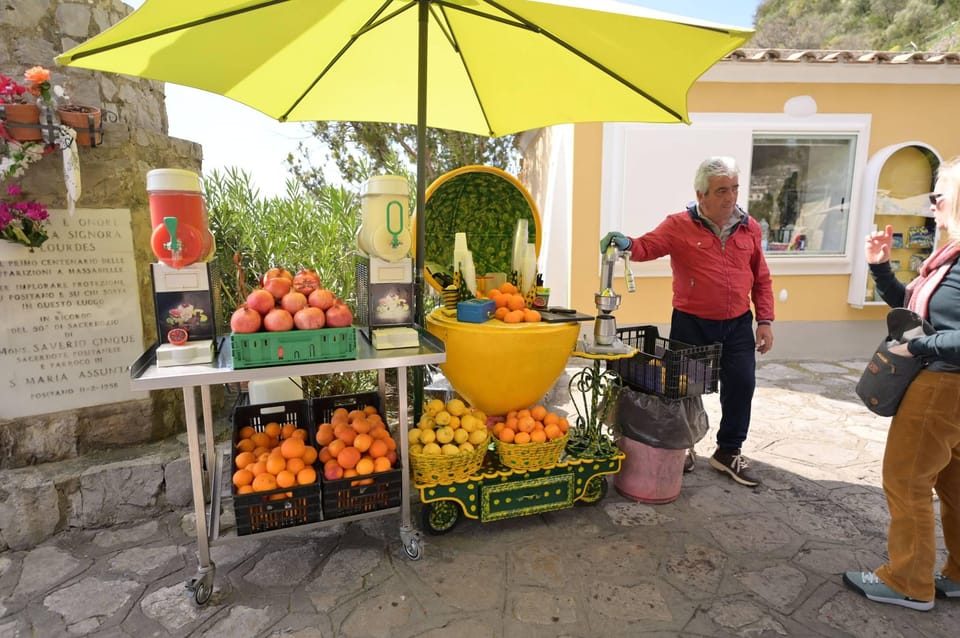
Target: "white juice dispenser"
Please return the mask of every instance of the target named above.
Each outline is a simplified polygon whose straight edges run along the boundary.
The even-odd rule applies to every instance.
[[[361,191],[361,226],[358,232],[358,246],[366,254],[392,263],[409,256],[412,240],[410,229],[409,201],[410,197],[409,186],[405,177],[394,175],[382,175],[368,178]]]

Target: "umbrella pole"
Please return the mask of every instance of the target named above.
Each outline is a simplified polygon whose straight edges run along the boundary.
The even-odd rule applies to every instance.
[[[415,241],[416,251],[414,275],[415,313],[417,325],[423,327],[425,323],[424,258],[425,248],[425,217],[426,161],[425,152],[426,142],[427,58],[427,36],[429,1],[419,0],[418,39],[417,142],[416,209]],[[414,370],[414,422],[418,422],[423,403],[423,395],[425,372],[424,366],[417,366]]]

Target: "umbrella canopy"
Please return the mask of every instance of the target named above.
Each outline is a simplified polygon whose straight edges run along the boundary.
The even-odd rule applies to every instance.
[[[111,28],[56,58],[59,64],[172,82],[224,95],[282,121],[344,120],[409,123],[419,125],[418,149],[423,149],[426,126],[496,136],[562,123],[606,121],[688,122],[686,95],[693,82],[720,58],[746,42],[752,31],[684,18],[607,0],[151,0]],[[425,188],[422,152],[418,154],[417,210],[423,210]],[[418,306],[422,306],[422,256],[417,254]],[[415,245],[424,246],[422,215],[418,216]]]

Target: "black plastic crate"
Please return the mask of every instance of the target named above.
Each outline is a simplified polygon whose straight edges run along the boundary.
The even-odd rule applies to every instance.
[[[402,473],[400,469],[396,468],[386,471],[364,476],[333,480],[321,479],[321,486],[323,510],[323,519],[326,520],[398,506],[402,500],[401,483]],[[381,408],[382,404],[379,393],[374,391],[317,398],[311,399],[311,413],[314,424],[329,422],[336,409],[343,408],[349,411],[370,406],[376,407],[385,424],[387,419]]]
[[[232,486],[237,535],[245,535],[321,521],[320,475],[322,471],[317,460],[312,466],[317,473],[317,481],[311,484],[247,494],[238,494]],[[239,432],[243,427],[250,426],[261,433],[269,423],[276,422],[280,424],[291,423],[308,431],[307,444],[314,447],[316,428],[309,417],[309,403],[304,400],[239,406],[233,412],[233,448],[231,458],[230,477],[236,469],[237,444],[239,440]]]
[[[716,392],[719,380],[721,345],[693,346],[681,342],[660,337],[655,325],[618,327],[617,334],[624,344],[639,349],[634,357],[607,361],[607,368],[617,373],[625,384],[632,389],[657,395],[670,400]]]

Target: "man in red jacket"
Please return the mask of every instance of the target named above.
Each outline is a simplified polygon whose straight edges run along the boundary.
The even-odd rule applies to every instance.
[[[601,241],[601,252],[614,241],[620,250],[630,250],[633,261],[646,261],[669,255],[673,277],[673,306],[670,339],[696,346],[722,343],[719,377],[722,418],[717,435],[717,449],[710,459],[710,465],[744,486],[756,487],[761,482],[740,452],[750,425],[751,405],[756,383],[756,351],[762,354],[772,349],[774,310],[771,278],[762,249],[761,226],[737,205],[739,170],[734,160],[728,157],[710,157],[700,164],[694,180],[697,202],[681,212],[670,215],[653,231],[632,239],[618,232],[608,233]],[[693,469],[695,460],[690,449],[685,472]],[[754,334],[751,301],[756,311],[757,326]]]

